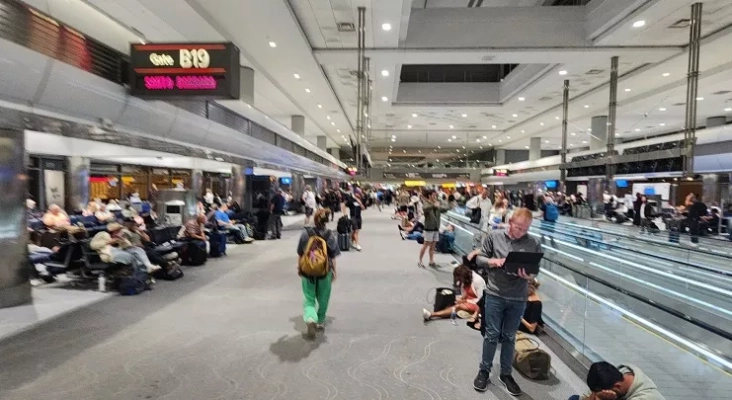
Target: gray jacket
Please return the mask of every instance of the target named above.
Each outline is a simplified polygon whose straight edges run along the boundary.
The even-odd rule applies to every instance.
[[[636,366],[628,364],[619,366],[619,370],[624,374],[634,374],[634,381],[626,395],[623,398],[623,400],[665,400],[658,390],[655,384],[648,376],[644,374],[642,370]]]

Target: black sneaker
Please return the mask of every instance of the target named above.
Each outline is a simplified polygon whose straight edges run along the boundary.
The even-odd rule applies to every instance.
[[[484,392],[487,390],[487,386],[490,382],[489,375],[488,371],[480,370],[474,381],[473,385],[475,390],[482,392]]]
[[[514,396],[519,396],[522,392],[519,386],[511,375],[500,375],[499,380],[503,385],[508,393]]]

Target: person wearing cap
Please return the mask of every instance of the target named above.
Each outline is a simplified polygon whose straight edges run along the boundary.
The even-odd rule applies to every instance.
[[[96,234],[90,243],[90,248],[98,253],[102,262],[112,263],[116,263],[132,265],[137,270],[144,270],[151,272],[161,268],[160,266],[153,265],[148,258],[144,250],[138,247],[134,247],[123,235],[124,226],[116,222],[113,222],[107,225],[107,231],[103,231]]]

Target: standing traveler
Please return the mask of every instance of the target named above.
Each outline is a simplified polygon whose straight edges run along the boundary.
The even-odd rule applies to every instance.
[[[305,207],[305,216],[304,225],[308,225],[310,223],[310,219],[314,212],[317,206],[316,197],[312,190],[310,185],[307,185],[303,194],[301,198]]]
[[[438,267],[434,260],[435,247],[439,240],[440,217],[442,212],[450,210],[446,204],[439,202],[436,191],[428,191],[427,198],[423,198],[424,206],[423,210],[424,214],[424,231],[423,233],[424,243],[420,249],[418,266],[424,268],[423,260],[425,252],[429,251],[429,266],[434,268]]]
[[[525,208],[517,208],[509,221],[509,228],[504,231],[490,231],[485,236],[480,253],[476,258],[477,267],[485,269],[486,287],[484,294],[484,335],[482,357],[479,372],[473,383],[475,390],[485,391],[489,382],[489,377],[498,344],[501,343],[500,367],[499,380],[510,395],[519,396],[521,389],[511,375],[515,346],[515,336],[525,310],[529,283],[535,276],[524,273],[524,269],[519,269],[518,275],[509,274],[503,267],[506,258],[511,251],[528,252],[541,252],[541,246],[537,240],[527,234],[533,218],[530,210]]]
[[[306,227],[301,235],[296,252],[300,258],[298,264],[298,274],[301,278],[301,282],[304,300],[303,305],[303,317],[307,327],[307,336],[311,339],[315,337],[316,329],[325,329],[326,317],[331,291],[331,284],[337,279],[336,257],[340,255],[336,234],[326,228],[330,211],[326,209],[320,209],[313,215],[314,227]]]
[[[492,207],[492,203],[488,195],[488,191],[484,189],[481,193],[473,197],[466,203],[466,207],[472,210],[471,222],[478,223],[480,224],[482,230],[487,230],[490,218],[490,214]]]
[[[281,188],[278,188],[275,194],[270,202],[270,229],[273,238],[277,239],[281,239],[282,222],[281,218],[285,211],[286,200],[284,196]]]
[[[691,237],[691,241],[695,244],[699,242],[699,237],[701,234],[701,218],[707,215],[707,206],[701,201],[700,196],[691,193],[689,206],[687,206],[689,230]]]
[[[641,193],[636,193],[636,199],[633,203],[633,211],[634,209],[633,218],[633,225],[638,226],[642,225],[641,224],[641,210],[643,203],[642,197]]]
[[[355,191],[352,195],[351,193],[344,204],[349,208],[352,230],[351,237],[352,243],[352,247],[358,251],[363,250],[359,243],[359,232],[362,228],[362,220],[361,211],[365,208],[361,199],[361,194]]]

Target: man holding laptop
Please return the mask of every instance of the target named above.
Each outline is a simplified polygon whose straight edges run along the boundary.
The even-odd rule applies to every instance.
[[[511,375],[515,346],[515,336],[523,315],[528,295],[528,285],[538,272],[538,268],[542,255],[541,244],[528,233],[532,220],[532,212],[526,208],[517,208],[510,219],[508,229],[490,232],[485,235],[480,253],[477,257],[477,266],[486,270],[486,287],[484,294],[483,322],[485,331],[480,369],[474,381],[474,388],[479,391],[485,391],[490,380],[489,376],[499,341],[502,345],[500,358],[500,372],[499,379],[510,395],[517,396],[521,394],[521,389]]]

